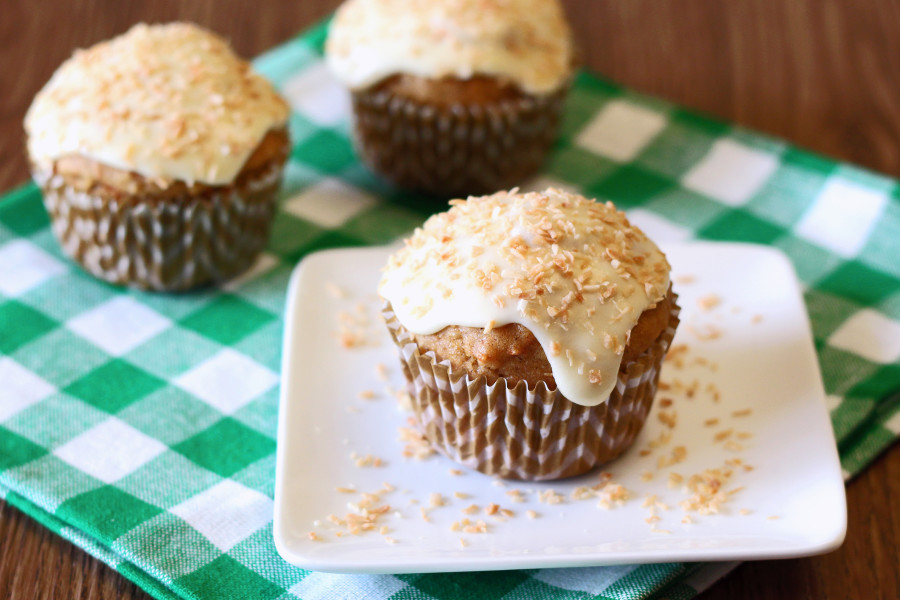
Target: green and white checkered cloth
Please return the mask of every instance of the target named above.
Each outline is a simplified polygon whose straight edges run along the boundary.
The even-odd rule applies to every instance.
[[[221,288],[180,295],[163,295],[113,288],[88,276],[61,255],[35,186],[17,189],[0,202],[0,493],[7,501],[108,564],[158,598],[566,598],[690,598],[735,564],[667,564],[486,573],[362,576],[315,573],[288,566],[277,554],[271,537],[282,316],[289,273],[303,255],[325,247],[388,243],[446,205],[387,188],[358,163],[348,139],[347,102],[321,61],[325,24],[259,58],[255,65],[281,89],[295,109],[290,123],[294,144],[271,243],[253,272]],[[568,104],[560,138],[538,182],[572,186],[589,196],[613,199],[656,239],[745,240],[779,247],[790,256],[802,280],[846,478],[858,472],[900,435],[900,186],[897,181],[804,152],[785,144],[620,88],[584,72],[578,76]]]

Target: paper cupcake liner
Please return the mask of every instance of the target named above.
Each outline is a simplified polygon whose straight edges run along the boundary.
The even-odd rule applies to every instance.
[[[231,278],[248,269],[267,242],[274,214],[276,195],[282,179],[283,163],[274,161],[261,172],[230,186],[209,188],[203,193],[163,199],[115,192],[86,192],[69,185],[63,176],[35,169],[32,177],[43,190],[44,204],[51,218],[52,229],[64,252],[91,274],[110,283],[160,291],[179,291]]]
[[[660,369],[679,322],[677,296],[673,294],[668,326],[644,353],[620,369],[616,386],[607,402],[591,407],[576,404],[542,382],[530,389],[523,380],[514,384],[502,377],[489,386],[484,375],[474,378],[465,371],[453,369],[448,361],[438,362],[433,352],[422,353],[407,330],[400,324],[389,305],[384,305],[383,314],[390,333],[400,350],[400,358],[410,390],[413,410],[425,435],[433,446],[458,463],[486,474],[513,479],[540,481],[576,476],[616,458],[632,444],[645,422],[657,389]]]
[[[518,186],[539,168],[555,139],[568,86],[564,84],[559,91],[543,96],[526,95],[514,100],[503,100],[491,105],[454,105],[443,107],[423,103],[382,90],[353,92],[354,140],[357,151],[367,166],[398,186],[444,197],[465,197]]]

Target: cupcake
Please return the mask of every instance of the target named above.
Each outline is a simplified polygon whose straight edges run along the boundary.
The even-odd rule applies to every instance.
[[[503,193],[452,201],[450,210],[433,216],[389,260],[379,285],[386,323],[399,350],[417,419],[431,444],[462,465],[493,475],[524,480],[549,480],[581,474],[618,456],[629,447],[645,422],[656,391],[661,364],[677,328],[679,308],[669,282],[669,266],[663,253],[615,207],[552,188],[539,193]]]
[[[277,193],[290,146],[286,125],[289,109],[270,84],[233,53],[224,40],[189,23],[137,25],[122,36],[78,52],[60,66],[35,99],[26,116],[27,148],[34,180],[42,188],[53,229],[65,253],[93,275],[108,282],[155,290],[184,290],[210,282],[226,280],[247,269],[267,242]]]
[[[365,164],[400,187],[448,197],[491,192],[517,185],[538,169],[555,138],[564,101],[574,69],[572,35],[558,0],[348,0],[339,8],[329,30],[325,58],[336,77],[351,90],[356,148]]]

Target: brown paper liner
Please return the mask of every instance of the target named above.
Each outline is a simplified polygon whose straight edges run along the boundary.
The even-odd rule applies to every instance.
[[[397,186],[447,198],[489,193],[519,185],[539,168],[555,139],[568,85],[563,85],[560,90],[544,96],[523,95],[514,99],[505,99],[489,105],[470,105],[456,104],[444,107],[428,104],[381,89],[353,92],[354,140],[357,151],[365,164]]]
[[[139,194],[114,193],[107,189],[86,192],[68,183],[62,175],[34,169],[33,178],[43,191],[44,203],[51,218],[52,229],[65,253],[91,274],[110,283],[160,291],[182,291],[208,283],[228,280],[249,268],[267,242],[274,214],[276,197],[282,178],[283,162],[272,161],[270,165],[230,186],[208,187],[199,193],[186,194],[172,198],[143,197]]]
[[[617,457],[632,444],[645,422],[657,389],[660,369],[679,322],[677,296],[673,293],[668,326],[643,354],[620,368],[616,387],[607,401],[592,407],[575,404],[541,381],[531,390],[523,380],[511,387],[504,377],[489,385],[484,374],[473,379],[466,371],[453,369],[448,361],[438,362],[432,351],[423,354],[386,303],[383,312],[390,334],[399,348],[401,362],[410,390],[413,410],[425,435],[432,445],[454,461],[487,474],[506,478],[537,481],[558,479],[582,474]]]

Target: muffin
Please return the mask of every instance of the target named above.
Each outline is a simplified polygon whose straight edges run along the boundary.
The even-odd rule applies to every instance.
[[[572,35],[558,0],[348,0],[339,8],[329,30],[325,58],[336,77],[351,90],[355,147],[365,164],[400,187],[446,197],[493,192],[517,185],[538,169],[554,140],[574,65]]]
[[[226,280],[247,269],[267,242],[284,164],[291,148],[287,131],[288,106],[267,81],[233,53],[224,40],[191,24],[137,25],[122,36],[77,52],[61,65],[35,98],[24,120],[33,179],[42,189],[53,230],[64,252],[90,273],[107,282],[154,290],[185,290],[205,283]]]
[[[620,455],[632,443],[646,420],[656,391],[661,364],[678,324],[679,308],[669,282],[669,266],[663,253],[614,206],[552,188],[539,193],[503,192],[451,202],[451,210],[432,216],[389,260],[379,285],[386,323],[398,347],[417,419],[430,443],[456,461],[482,472],[515,479],[548,480],[581,474]]]

